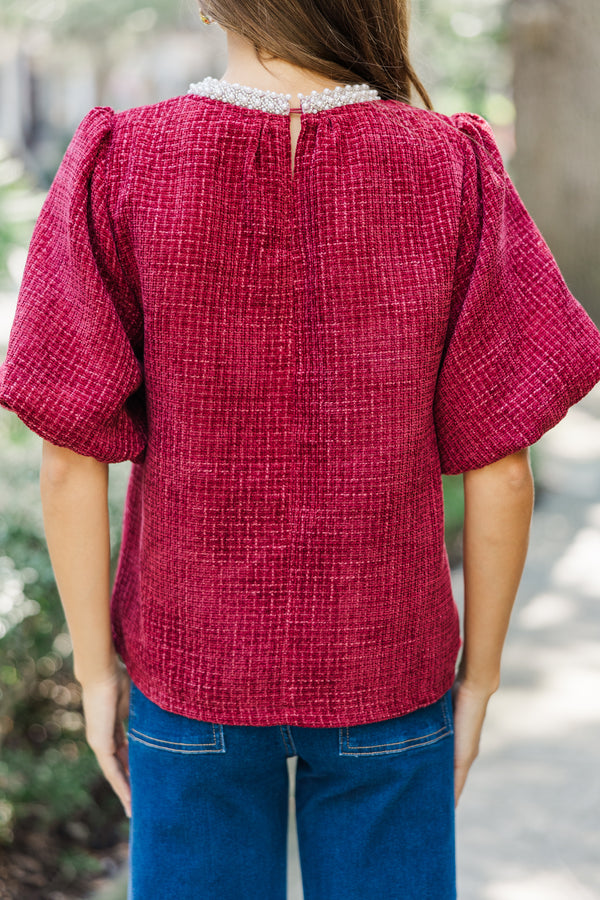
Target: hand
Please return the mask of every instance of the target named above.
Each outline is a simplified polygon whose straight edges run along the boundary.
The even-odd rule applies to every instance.
[[[469,769],[479,752],[480,737],[489,699],[493,691],[479,688],[458,679],[453,684],[452,693],[454,724],[454,767],[455,809],[465,783]]]
[[[82,684],[82,700],[86,729],[86,740],[95,754],[102,771],[123,804],[127,816],[131,818],[131,792],[129,780],[128,745],[123,721],[128,715],[130,684],[130,679],[125,668],[116,664],[113,673],[108,674],[105,679]]]

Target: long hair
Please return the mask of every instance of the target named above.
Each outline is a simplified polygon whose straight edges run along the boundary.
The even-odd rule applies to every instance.
[[[339,83],[367,83],[378,91],[381,97],[409,102],[414,87],[427,108],[433,110],[433,105],[426,90],[411,66],[408,47],[410,20],[410,0],[257,0],[202,0],[201,9],[225,30],[235,32],[253,44],[260,60],[278,58]]]

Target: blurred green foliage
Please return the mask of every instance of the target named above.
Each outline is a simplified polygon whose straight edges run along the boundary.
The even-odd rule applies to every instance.
[[[464,517],[464,503],[463,480],[462,475],[442,475],[444,499],[445,538],[450,564],[454,566],[460,563],[462,548],[462,529]]]
[[[26,28],[30,26],[46,26],[57,39],[79,38],[93,42],[113,37],[120,30],[147,31],[154,28],[185,26],[192,18],[195,23],[198,18],[198,6],[195,0],[155,0],[151,3],[145,3],[138,0],[103,0],[102,4],[94,0],[3,0],[0,10],[0,25],[9,28]]]
[[[413,0],[413,14],[411,35],[412,63],[430,93],[436,110],[447,114],[467,110],[483,115],[494,124],[505,125],[513,122],[515,113],[512,101],[512,61],[507,47],[508,35],[507,17],[509,4],[503,0]]]
[[[98,862],[90,851],[126,839],[128,824],[121,805],[101,771],[86,741],[80,689],[72,674],[72,648],[45,541],[39,489],[39,467],[41,459],[41,439],[26,428],[13,413],[0,408],[0,453],[2,460],[2,489],[0,496],[0,636],[0,849],[11,847],[23,853],[32,852],[37,837],[43,834],[50,845],[57,840],[54,887],[66,886],[86,874],[98,872]],[[114,576],[119,546],[120,524],[129,466],[111,466],[109,507],[111,529],[112,571]]]
[[[23,255],[29,243],[34,223],[40,210],[46,192],[37,190],[31,177],[27,175],[22,162],[9,154],[8,148],[4,142],[0,141],[0,283],[8,283],[10,278],[9,259],[11,254]]]

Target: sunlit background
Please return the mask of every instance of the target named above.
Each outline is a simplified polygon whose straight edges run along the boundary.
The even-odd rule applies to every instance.
[[[600,897],[600,778],[596,752],[600,742],[600,398],[596,389],[532,450],[537,497],[529,556],[506,646],[502,687],[490,702],[482,746],[457,813],[459,900],[588,900]],[[38,482],[41,442],[12,413],[0,408],[0,900],[70,900],[90,896],[124,900],[128,822],[85,741],[79,686],[73,678],[71,648],[45,545]],[[600,142],[600,3],[596,0],[414,0],[411,42],[413,63],[438,112],[473,111],[491,123],[511,177],[553,251],[572,291],[600,325],[600,172],[597,159]],[[199,20],[197,0],[158,0],[150,6],[130,0],[3,0],[0,9],[0,359],[4,354],[34,222],[70,139],[89,109],[99,105],[121,110],[185,94],[189,84],[207,75],[222,76],[227,64],[224,32]],[[461,532],[462,478],[444,478],[447,544],[462,616]],[[122,507],[130,463],[111,466],[109,495],[113,572],[119,548]],[[301,900],[300,878],[292,815],[290,825],[289,900]]]

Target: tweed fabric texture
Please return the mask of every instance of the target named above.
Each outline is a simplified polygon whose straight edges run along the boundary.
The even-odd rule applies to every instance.
[[[138,687],[168,711],[214,722],[257,725],[345,726],[398,716],[435,701],[452,685],[461,638],[445,546],[441,475],[481,467],[534,442],[600,379],[600,334],[572,293],[506,172],[489,123],[471,112],[447,116],[383,98],[302,115],[293,175],[288,117],[211,98],[187,95],[124,111],[98,106],[87,114],[74,134],[37,220],[28,255],[6,359],[0,369],[0,402],[46,440],[107,462],[132,460],[120,555],[110,602],[114,644]]]

